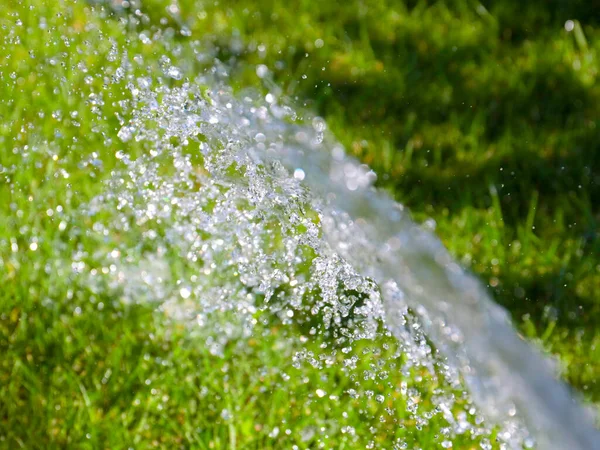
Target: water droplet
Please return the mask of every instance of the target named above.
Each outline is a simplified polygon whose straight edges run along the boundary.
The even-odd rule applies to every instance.
[[[228,421],[232,420],[233,417],[231,413],[228,409],[223,409],[220,414],[220,416],[224,421]]]
[[[568,32],[574,31],[573,30],[575,26],[575,22],[572,20],[567,20],[564,25],[565,30]]]
[[[119,139],[123,142],[127,142],[131,139],[133,135],[131,127],[127,126],[123,126],[119,131],[117,135]]]
[[[181,71],[178,67],[172,66],[170,67],[169,67],[166,74],[170,77],[176,80],[180,80],[182,79],[183,75]]]
[[[259,78],[264,78],[268,75],[269,71],[266,65],[261,64],[256,67],[256,73]]]

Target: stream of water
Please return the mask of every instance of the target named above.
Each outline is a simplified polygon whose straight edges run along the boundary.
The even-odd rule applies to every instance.
[[[253,314],[260,308],[283,310],[289,319],[303,312],[320,319],[324,330],[334,326],[344,330],[348,346],[361,339],[377,339],[383,327],[401,341],[412,365],[424,367],[454,387],[466,386],[473,403],[492,424],[500,424],[499,439],[509,448],[537,447],[548,449],[600,449],[599,436],[567,387],[555,379],[548,362],[516,334],[505,311],[491,300],[480,282],[454,262],[437,237],[413,222],[403,207],[372,187],[377,176],[366,166],[346,156],[342,147],[327,133],[326,124],[319,116],[301,120],[290,106],[283,105],[272,95],[235,95],[219,77],[216,69],[174,88],[147,78],[130,83],[131,96],[130,117],[118,133],[122,141],[147,142],[147,152],[134,159],[122,153],[123,170],[112,173],[106,194],[96,198],[90,207],[90,214],[116,207],[117,213],[100,229],[108,236],[125,233],[136,233],[145,250],[132,261],[149,258],[151,248],[158,255],[175,251],[200,271],[178,291],[181,297],[198,299],[191,308],[200,325],[210,323],[212,312],[234,311],[239,329],[251,335]],[[455,404],[440,400],[436,407],[447,414],[457,433],[473,426],[454,419]],[[137,295],[131,277],[122,277],[133,298]],[[166,77],[178,75],[180,69],[172,65],[165,68]],[[119,252],[131,258],[132,249],[124,248]],[[262,307],[257,307],[256,297],[263,299]]]
[[[329,132],[325,120],[293,108],[270,81],[268,68],[258,65],[255,75],[263,80],[268,92],[233,92],[228,82],[228,68],[216,62],[200,72],[185,61],[192,55],[199,61],[211,59],[194,46],[165,55],[157,66],[146,66],[141,58],[112,46],[108,60],[119,64],[104,87],[121,89],[126,100],[119,103],[119,146],[116,166],[105,178],[101,193],[77,212],[93,223],[90,232],[97,237],[98,247],[88,257],[107,270],[83,270],[83,263],[72,261],[73,269],[98,289],[118,291],[126,302],[152,302],[172,318],[206,330],[207,344],[216,355],[236,336],[252,336],[266,313],[287,327],[303,326],[309,339],[328,338],[345,354],[362,341],[371,341],[375,347],[392,335],[397,341],[403,362],[396,370],[437,387],[431,395],[410,387],[388,385],[386,393],[375,397],[380,403],[397,391],[410,400],[401,404],[419,427],[425,427],[436,416],[448,423],[438,441],[442,447],[451,448],[455,437],[469,435],[480,448],[520,449],[525,448],[587,450],[600,449],[600,435],[568,387],[556,379],[549,362],[514,332],[507,313],[494,303],[480,282],[456,263],[433,233],[412,221],[408,212],[388,195],[375,189],[376,173],[349,156]],[[324,346],[322,352],[297,351],[294,366],[335,364],[332,347]],[[105,120],[103,92],[95,92],[88,96],[89,116],[100,123]],[[387,379],[383,369],[376,367],[363,377]],[[359,388],[348,390],[348,396],[374,395]],[[131,33],[133,39],[150,39],[147,35]],[[349,358],[343,362],[349,367],[357,363]],[[417,404],[428,395],[428,406]],[[400,441],[393,448],[407,448]]]

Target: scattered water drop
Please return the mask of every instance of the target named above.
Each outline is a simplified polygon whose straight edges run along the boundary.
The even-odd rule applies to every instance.
[[[264,78],[268,75],[269,71],[266,65],[261,64],[256,67],[256,73],[259,78]]]
[[[571,32],[574,28],[575,26],[575,22],[572,20],[567,20],[564,25],[564,27],[567,32]]]
[[[132,139],[133,133],[131,127],[127,126],[122,126],[117,135],[122,142],[127,142]]]
[[[167,73],[168,76],[176,80],[181,80],[183,76],[183,75],[181,71],[178,67],[172,66],[168,68]]]
[[[300,181],[304,180],[305,176],[305,172],[300,168],[298,168],[294,170],[294,175],[293,173],[294,178]]]

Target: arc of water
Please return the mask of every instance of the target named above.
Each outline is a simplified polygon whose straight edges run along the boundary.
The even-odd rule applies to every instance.
[[[600,434],[592,424],[590,416],[574,398],[569,388],[552,374],[547,360],[517,335],[505,310],[494,302],[479,281],[456,264],[442,244],[434,235],[418,226],[405,214],[399,211],[392,198],[372,188],[368,172],[355,161],[335,151],[333,156],[288,145],[283,151],[270,156],[279,159],[290,169],[302,168],[310,187],[333,201],[334,206],[346,212],[363,233],[371,247],[378,250],[370,259],[370,266],[364,265],[364,252],[349,250],[330,232],[325,236],[337,250],[367,276],[382,284],[393,280],[404,290],[409,305],[422,314],[431,336],[448,357],[456,361],[478,405],[491,418],[518,413],[534,436],[540,449],[600,450]],[[394,304],[387,304],[388,311],[394,308]]]

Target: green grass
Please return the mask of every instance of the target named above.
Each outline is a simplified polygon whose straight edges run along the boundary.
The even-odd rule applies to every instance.
[[[599,82],[600,14],[585,1],[519,2],[427,1],[330,2],[300,1],[293,10],[285,1],[180,2],[180,14],[175,17],[167,11],[168,1],[144,1],[142,29],[187,25],[192,37],[173,33],[172,42],[197,39],[211,42],[218,56],[233,66],[232,81],[238,88],[259,83],[248,63],[268,65],[276,81],[298,104],[319,112],[345,146],[379,172],[379,184],[409,206],[418,220],[435,219],[437,232],[460,261],[488,282],[495,298],[509,309],[520,331],[559,358],[565,378],[592,403],[600,404],[600,242],[598,228],[600,217],[600,86]],[[380,446],[397,437],[430,449],[441,424],[437,420],[419,432],[407,422],[404,432],[396,426],[408,418],[394,417],[378,422],[382,406],[372,401],[357,404],[343,395],[349,381],[337,365],[322,372],[291,367],[295,336],[271,329],[264,338],[230,344],[224,358],[210,356],[202,335],[172,323],[148,306],[126,305],[82,285],[63,262],[91,251],[97,243],[87,231],[91,224],[70,214],[102,189],[100,182],[116,164],[119,101],[125,97],[117,87],[105,87],[101,120],[93,120],[90,92],[99,92],[106,76],[112,77],[120,61],[111,61],[107,35],[149,64],[156,64],[162,49],[127,38],[118,23],[122,10],[102,13],[83,2],[11,2],[0,11],[0,200],[0,447],[5,448],[174,448],[257,448],[324,445],[329,448],[363,448],[370,439],[368,428],[375,421]],[[317,387],[340,399],[321,403],[314,393]],[[92,150],[105,169],[89,164]],[[566,19],[577,20],[571,33],[564,29]],[[342,426],[354,426],[357,437],[342,432]],[[361,358],[362,370],[368,368],[370,358]],[[455,448],[467,448],[467,442],[455,442]]]

